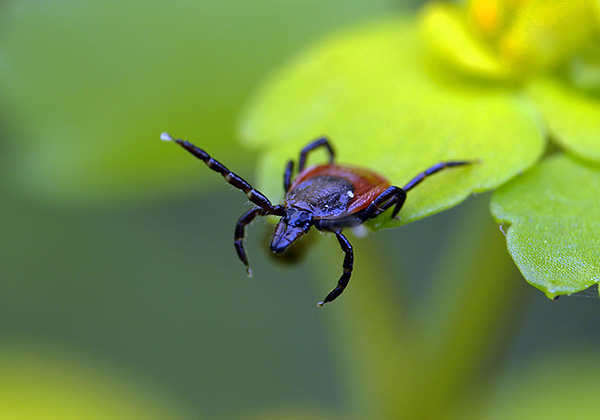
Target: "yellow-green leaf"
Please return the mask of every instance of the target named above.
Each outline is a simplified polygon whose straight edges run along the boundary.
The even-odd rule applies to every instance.
[[[497,190],[491,205],[492,212],[498,221],[509,226],[506,233],[509,252],[527,281],[544,292],[550,298],[563,294],[578,292],[600,282],[600,167],[587,166],[563,154],[549,157],[541,164]]]
[[[585,159],[600,161],[600,95],[595,95],[575,88],[564,81],[556,78],[544,77],[532,81],[529,85],[529,93],[544,115],[548,126],[553,138],[562,146],[571,152]]]
[[[244,140],[263,152],[260,174],[260,187],[276,201],[283,199],[282,172],[287,159],[297,158],[299,150],[310,141],[321,135],[329,136],[336,150],[339,162],[371,168],[388,177],[394,185],[403,186],[414,176],[440,161],[462,159],[480,159],[481,163],[466,167],[450,169],[425,181],[411,192],[397,222],[384,215],[377,219],[374,227],[394,226],[421,218],[457,204],[470,194],[495,188],[530,166],[538,160],[545,146],[544,133],[536,113],[529,103],[508,90],[471,84],[444,77],[443,69],[428,67],[416,23],[404,17],[376,23],[335,36],[316,45],[289,63],[269,80],[250,104],[241,129]],[[315,163],[324,156],[317,154],[310,162]]]

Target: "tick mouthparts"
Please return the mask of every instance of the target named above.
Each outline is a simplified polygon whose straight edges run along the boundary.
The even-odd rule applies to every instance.
[[[277,225],[275,231],[271,240],[270,247],[273,252],[277,254],[281,254],[295,241],[300,237],[306,233],[304,229],[300,227],[295,227],[287,225],[284,221],[280,221]]]
[[[286,238],[281,238],[281,237],[276,240],[277,241],[272,241],[270,245],[271,251],[278,255],[282,254],[291,244],[291,241]]]
[[[163,141],[167,141],[172,142],[173,140],[173,139],[167,132],[163,132],[162,134],[161,132],[160,139]]]

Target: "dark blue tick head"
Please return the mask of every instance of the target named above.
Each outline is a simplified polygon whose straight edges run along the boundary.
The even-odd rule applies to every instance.
[[[270,244],[271,249],[274,253],[279,254],[283,253],[293,242],[303,235],[308,232],[313,222],[313,216],[310,212],[292,207],[286,209],[286,215],[278,222]]]

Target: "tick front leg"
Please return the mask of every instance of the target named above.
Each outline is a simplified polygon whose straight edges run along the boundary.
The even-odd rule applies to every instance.
[[[160,138],[164,141],[168,141],[175,142],[194,156],[202,161],[212,170],[218,173],[230,184],[236,188],[242,190],[251,202],[260,207],[268,213],[276,215],[283,215],[282,206],[274,206],[267,197],[242,178],[231,171],[224,165],[210,156],[207,152],[191,143],[180,139],[174,139],[167,133],[162,133]]]
[[[236,225],[234,239],[234,246],[236,250],[237,254],[239,258],[244,264],[246,266],[246,270],[249,277],[253,276],[250,268],[247,256],[243,245],[243,241],[245,234],[245,228],[248,224],[252,222],[256,216],[264,216],[268,213],[262,208],[257,206],[253,208],[240,217]]]
[[[351,244],[345,236],[340,232],[335,232],[335,234],[341,247],[345,254],[345,257],[343,263],[343,273],[338,281],[337,285],[326,297],[323,301],[318,303],[318,306],[322,307],[326,303],[331,302],[341,295],[344,290],[347,286],[350,279],[353,268],[354,252]]]

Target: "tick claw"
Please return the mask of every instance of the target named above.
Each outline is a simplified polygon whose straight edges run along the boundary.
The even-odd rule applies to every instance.
[[[246,269],[248,277],[251,278],[253,274],[251,269],[249,268],[247,268],[247,271]]]
[[[325,303],[326,302],[318,302],[317,305],[319,307],[323,307]]]
[[[173,141],[173,138],[166,132],[162,132],[160,138],[164,141]]]

